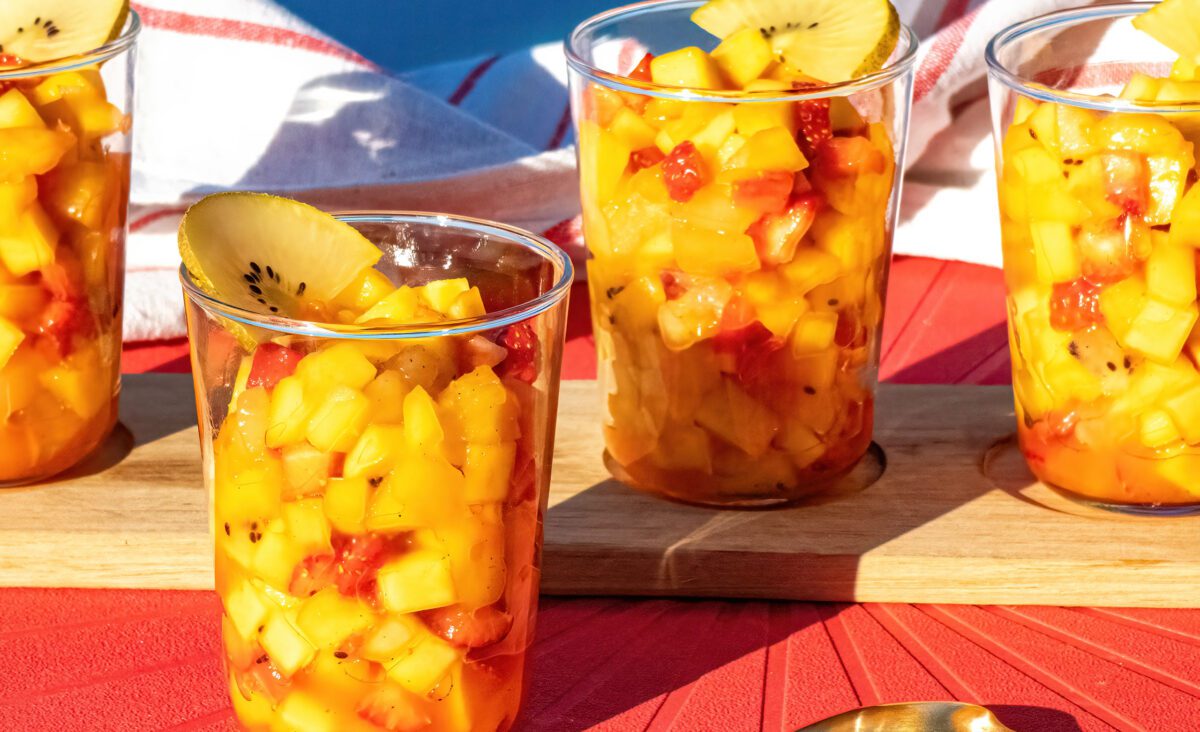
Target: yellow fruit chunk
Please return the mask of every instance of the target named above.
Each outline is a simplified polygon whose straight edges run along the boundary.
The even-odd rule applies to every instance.
[[[401,424],[403,417],[403,405],[404,399],[411,387],[401,374],[394,370],[389,369],[380,372],[378,376],[364,388],[364,394],[370,402],[372,418],[375,422],[393,424]]]
[[[600,205],[612,198],[625,174],[632,151],[631,147],[611,132],[590,121],[585,120],[580,124],[578,144],[581,192],[584,201],[593,205]]]
[[[235,582],[222,596],[225,612],[237,633],[244,639],[253,638],[269,613],[270,607],[258,589],[247,580],[242,579]]]
[[[643,117],[627,107],[622,107],[616,113],[608,129],[623,142],[633,150],[639,150],[654,145],[658,132],[655,128],[645,121]]]
[[[447,313],[450,318],[460,320],[482,317],[486,314],[486,310],[479,287],[472,287],[467,291],[460,294],[451,305]]]
[[[301,500],[283,503],[281,512],[288,539],[305,555],[309,555],[327,553],[331,551],[331,529],[323,510],[322,498],[307,498]]]
[[[406,554],[383,565],[378,572],[378,593],[380,601],[387,610],[394,613],[408,613],[431,609],[453,604],[457,598],[448,559],[442,553],[426,550],[418,550]]]
[[[371,488],[365,477],[331,479],[325,490],[323,498],[323,506],[325,514],[333,528],[342,533],[355,534],[364,532],[367,507]]]
[[[332,458],[329,454],[320,451],[305,442],[294,444],[288,444],[280,451],[284,475],[291,489],[290,493],[294,495],[309,495],[320,492],[330,478]]]
[[[1172,243],[1179,245],[1200,249],[1200,186],[1193,185],[1184,195],[1173,211],[1169,235]]]
[[[390,661],[385,663],[388,677],[409,691],[420,696],[425,696],[435,689],[438,685],[453,669],[461,658],[461,651],[434,636],[426,634],[420,642]]]
[[[1164,401],[1161,406],[1171,417],[1175,425],[1188,444],[1200,444],[1200,384],[1196,384]]]
[[[708,474],[712,473],[712,452],[708,433],[702,428],[690,425],[671,425],[663,429],[662,437],[651,457],[655,465],[666,470],[689,471],[698,471]]]
[[[701,275],[728,276],[750,272],[759,269],[761,265],[753,240],[743,233],[725,233],[677,221],[672,224],[671,236],[678,262],[685,271]]]
[[[1193,248],[1178,245],[1171,242],[1167,234],[1155,230],[1153,238],[1154,245],[1150,255],[1145,264],[1146,287],[1149,294],[1165,302],[1178,306],[1185,306],[1197,299],[1196,276],[1196,253]]]
[[[1150,195],[1150,205],[1145,215],[1147,223],[1153,226],[1163,225],[1171,223],[1172,213],[1183,195],[1187,176],[1195,163],[1191,155],[1152,155],[1147,158],[1147,163],[1150,173],[1149,191]]]
[[[24,333],[19,327],[4,317],[0,317],[0,369],[4,368],[9,362],[25,338]]]
[[[457,297],[469,290],[470,286],[466,278],[454,278],[432,281],[417,289],[420,299],[423,303],[442,314],[447,314],[452,304]]]
[[[416,616],[397,614],[386,614],[365,636],[361,651],[364,658],[375,661],[384,662],[396,657],[403,651],[429,634],[424,625]]]
[[[1136,278],[1130,278],[1101,290],[1100,308],[1110,329],[1121,345],[1166,365],[1175,362],[1197,319],[1197,305],[1193,302],[1184,307],[1177,307],[1146,294],[1144,282]]]
[[[261,537],[256,543],[251,569],[255,575],[274,588],[284,590],[290,585],[296,565],[304,558],[303,553],[286,535],[275,530],[276,522],[272,522],[271,528],[262,532]]]
[[[1197,71],[1199,67],[1194,59],[1180,57],[1172,65],[1170,72],[1170,78],[1179,81],[1191,81],[1196,80],[1198,75]]]
[[[737,133],[747,138],[761,131],[775,127],[783,128],[794,136],[796,129],[796,122],[793,104],[786,102],[745,102],[735,106],[733,112]],[[744,86],[747,92],[783,91],[790,89],[790,84],[768,80],[755,80]]]
[[[344,475],[348,478],[364,476],[383,476],[400,460],[405,442],[405,430],[402,426],[373,423],[368,425],[346,457],[344,465]]]
[[[64,405],[82,419],[89,420],[113,399],[113,390],[107,369],[95,344],[89,343],[72,354],[63,362],[42,373],[39,378],[42,385]],[[0,360],[3,360],[3,353],[0,349]]]
[[[359,324],[377,322],[395,324],[405,324],[414,322],[418,311],[419,301],[419,295],[415,289],[407,286],[401,286],[375,303],[358,317],[355,322]]]
[[[47,267],[55,261],[55,252],[58,240],[58,232],[49,217],[39,205],[33,204],[9,227],[0,221],[0,260],[9,273],[19,277]]]
[[[94,70],[79,70],[53,74],[37,85],[33,92],[34,101],[39,107],[46,106],[52,103],[71,96],[79,94],[93,99],[105,97],[105,91],[102,79],[98,71]]]
[[[467,444],[466,457],[463,468],[465,497],[468,505],[504,501],[507,497],[516,456],[516,443],[511,441],[494,444]]]
[[[651,77],[655,84],[696,89],[720,89],[724,86],[719,68],[712,58],[700,48],[692,46],[656,56],[651,62]]]
[[[71,133],[56,129],[42,129],[30,127],[0,129],[0,182],[17,182],[31,175],[42,175],[56,166],[66,151],[75,145],[75,137]]]
[[[780,271],[798,293],[807,293],[819,286],[830,283],[837,279],[842,270],[840,260],[834,255],[822,250],[809,248],[798,250],[791,261],[781,265]]]
[[[115,192],[115,184],[109,167],[103,163],[81,162],[67,166],[61,166],[46,178],[44,200],[52,212],[65,219],[74,220],[90,230],[101,226],[109,210],[111,197]]]
[[[826,448],[820,437],[815,431],[802,421],[798,419],[785,420],[779,443],[784,450],[788,452],[794,465],[799,469],[803,470],[811,465],[825,453]]]
[[[1138,101],[1153,101],[1157,99],[1163,80],[1138,72],[1132,75],[1121,92],[1119,98]]]
[[[27,127],[44,128],[45,125],[41,117],[25,96],[20,90],[14,88],[0,95],[0,128],[8,128]]]
[[[343,596],[336,587],[330,586],[322,590],[302,603],[296,618],[296,626],[306,639],[320,648],[335,648],[348,638],[363,632],[372,626],[376,618],[368,606],[356,598]]]
[[[347,386],[335,386],[314,411],[307,424],[305,433],[308,440],[314,447],[326,452],[345,452],[354,446],[370,418],[370,403],[360,391]]]
[[[1163,117],[1155,114],[1137,114],[1119,113],[1105,116],[1092,128],[1092,138],[1096,145],[1114,151],[1131,151],[1149,155],[1178,153],[1186,144],[1181,132]]]
[[[1056,221],[1036,221],[1029,224],[1033,242],[1038,281],[1049,284],[1067,282],[1077,279],[1081,273],[1081,261],[1070,226],[1065,223]]]
[[[36,177],[30,176],[15,182],[0,182],[0,229],[11,227],[11,222],[15,221],[37,200],[38,192],[38,185]]]
[[[459,520],[436,529],[436,538],[420,535],[421,545],[448,556],[456,594],[456,602],[471,610],[490,605],[502,599],[506,586],[505,531],[499,507],[494,505],[474,508]]]
[[[481,366],[451,382],[439,396],[438,402],[448,452],[465,457],[466,443],[491,444],[517,439],[521,434],[517,421],[520,407],[504,385],[491,369]]]
[[[739,86],[743,87],[759,77],[776,58],[769,43],[758,28],[746,27],[732,34],[723,40],[713,51],[711,56],[726,77]]]
[[[336,309],[349,309],[357,314],[367,310],[396,289],[386,275],[375,269],[367,269],[329,302]]]
[[[260,641],[264,649],[281,673],[290,677],[307,664],[315,655],[316,649],[289,621],[282,612],[274,612],[267,620],[260,635]]]
[[[405,442],[412,451],[419,454],[440,455],[445,434],[440,423],[436,407],[431,397],[422,387],[418,386],[405,397],[404,406],[404,423],[403,427]]]
[[[809,312],[802,316],[797,323],[793,332],[791,340],[791,347],[793,355],[797,358],[820,353],[832,348],[836,331],[838,318],[837,314],[833,312]]]
[[[303,382],[297,375],[282,378],[276,385],[270,397],[270,408],[267,416],[268,424],[265,434],[265,442],[268,447],[277,448],[303,441],[307,428],[311,410],[310,402],[305,398],[305,390]]]
[[[755,133],[748,137],[747,141],[729,161],[729,167],[735,169],[750,169],[755,171],[780,170],[793,172],[805,169],[809,164],[789,130],[782,127],[771,127]]]
[[[414,454],[398,464],[391,475],[376,492],[370,501],[364,523],[368,530],[386,532],[408,531],[442,524],[451,519],[463,509],[464,478],[460,472],[443,459]]]
[[[665,125],[656,136],[655,143],[662,153],[669,154],[678,144],[689,139],[710,164],[714,158],[718,150],[735,130],[736,126],[733,110],[729,105],[709,103],[695,103],[689,105],[680,119]]]
[[[723,389],[717,389],[706,398],[696,414],[697,423],[725,441],[738,447],[749,455],[756,457],[765,453],[771,441],[780,428],[780,422],[776,415],[730,380],[725,379]]]
[[[1167,0],[1150,7],[1147,11],[1134,17],[1132,22],[1134,27],[1146,33],[1182,57],[1195,61],[1200,61],[1200,40],[1195,31],[1197,14],[1200,10],[1194,0]]]
[[[15,353],[7,356],[3,355],[7,349],[3,344],[6,336],[12,338],[16,336],[7,328],[12,326],[0,315],[0,423],[7,421],[11,415],[29,405],[42,389],[38,376],[49,367],[44,358],[33,348],[17,348]]]
[[[357,390],[361,390],[376,377],[376,368],[353,343],[340,342],[305,356],[296,367],[295,375],[304,382],[306,393],[320,394],[337,385],[345,386]]]
[[[340,718],[343,713],[327,702],[320,700],[308,693],[298,690],[291,690],[286,694],[276,710],[279,720],[289,732],[338,732],[344,729],[344,720]]]

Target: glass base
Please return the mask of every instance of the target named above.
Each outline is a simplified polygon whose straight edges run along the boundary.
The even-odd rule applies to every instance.
[[[56,480],[65,480],[101,472],[115,465],[131,452],[134,444],[134,439],[128,428],[114,419],[114,423],[89,446],[84,449],[65,451],[66,457],[46,463],[44,469],[30,475],[7,480],[0,480],[0,490],[33,486]],[[79,454],[73,459],[66,459],[72,453]]]
[[[631,474],[606,451],[603,456],[605,466],[615,479],[634,489],[676,502],[700,507],[741,510],[761,510],[827,503],[864,490],[879,480],[887,468],[886,454],[877,443],[871,442],[865,454],[855,463],[823,480],[795,486],[777,486],[769,490],[699,493],[695,487],[704,483],[704,476],[696,475],[697,482],[690,482],[687,474],[675,473],[670,480],[656,479],[662,476],[636,476]]]
[[[1188,504],[1157,504],[1153,503],[1133,504],[1110,503],[1076,493],[1056,485],[1048,483],[1042,483],[1058,494],[1069,500],[1086,507],[1131,516],[1172,517],[1178,517],[1200,515],[1200,502]]]

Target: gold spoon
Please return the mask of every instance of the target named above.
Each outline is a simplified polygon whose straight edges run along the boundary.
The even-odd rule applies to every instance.
[[[796,732],[1015,732],[1005,726],[987,709],[977,705],[955,702],[921,702],[882,705],[867,707],[840,714],[801,729]]]

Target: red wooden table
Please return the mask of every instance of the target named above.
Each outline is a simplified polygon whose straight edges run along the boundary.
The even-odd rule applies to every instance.
[[[534,672],[524,729],[560,732],[577,729],[711,731],[791,729],[859,705],[902,701],[955,699],[985,704],[1015,730],[1200,730],[1200,610],[1135,610],[952,606],[546,598],[533,651]],[[220,672],[217,599],[211,592],[0,590],[0,730],[225,730],[233,727]],[[901,258],[895,263],[883,349],[883,378],[906,383],[1005,383],[1009,376],[1000,273],[983,267]],[[589,379],[595,371],[583,288],[578,288],[571,319],[564,377]],[[186,345],[181,341],[127,348],[126,371],[187,371]]]

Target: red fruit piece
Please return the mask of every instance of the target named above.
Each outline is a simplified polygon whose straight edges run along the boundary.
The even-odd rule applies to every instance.
[[[244,698],[249,699],[251,693],[265,696],[273,703],[279,703],[287,693],[292,681],[281,673],[267,655],[263,652],[248,669],[235,670],[234,675],[235,681]]]
[[[427,611],[421,613],[422,618],[432,632],[454,645],[465,648],[482,648],[498,642],[506,636],[513,626],[513,616],[493,605],[469,611],[461,606],[454,605]]]
[[[415,698],[400,686],[386,685],[371,692],[360,701],[356,710],[359,717],[376,726],[390,732],[413,732],[427,728],[431,722],[430,718],[422,711]]]
[[[651,146],[633,152],[630,157],[630,161],[635,171],[651,167],[658,164],[664,160],[666,156],[656,146]]]
[[[24,60],[13,54],[4,53],[0,53],[0,67],[7,68],[20,67],[26,64]]]
[[[476,335],[467,340],[460,351],[460,364],[464,372],[469,372],[480,366],[485,366],[493,368],[503,362],[507,354],[507,350],[484,336]]]
[[[538,338],[530,323],[524,322],[509,327],[503,331],[498,340],[499,344],[507,350],[507,354],[498,371],[499,375],[513,378],[528,383],[533,383],[537,377]]]
[[[1107,231],[1095,232],[1083,231],[1077,239],[1082,261],[1082,273],[1087,280],[1096,283],[1109,283],[1119,281],[1134,273],[1137,264],[1132,253],[1129,240],[1121,227]]]
[[[655,57],[652,53],[646,53],[642,58],[634,69],[629,73],[629,78],[641,81],[648,82],[652,82],[651,63]]]
[[[74,259],[63,256],[53,263],[41,269],[42,284],[55,300],[75,300],[83,298],[85,294],[81,269],[79,263]]]
[[[781,213],[787,206],[795,185],[793,173],[786,171],[765,171],[758,177],[735,181],[733,185],[732,198],[736,206],[752,209],[763,213],[774,214]]]
[[[1149,168],[1145,156],[1139,153],[1128,151],[1107,153],[1101,156],[1106,178],[1106,198],[1129,215],[1140,216],[1146,212],[1149,200]]]
[[[1081,330],[1103,322],[1099,297],[1102,287],[1083,278],[1079,278],[1073,281],[1054,285],[1049,303],[1051,325],[1056,330],[1070,332]]]
[[[340,535],[334,537],[333,544],[336,561],[336,575],[334,580],[341,594],[350,597],[357,596],[370,604],[376,603],[376,575],[379,568],[392,552],[392,549],[403,550],[407,549],[407,538],[386,539],[373,534],[348,536]],[[394,547],[390,543],[403,543]]]
[[[294,373],[299,362],[303,358],[303,354],[293,349],[274,343],[264,343],[257,348],[254,355],[250,372],[247,379],[247,388],[263,387],[270,391],[282,379]]]
[[[747,232],[755,242],[760,259],[769,264],[778,264],[788,262],[794,257],[797,246],[810,229],[818,213],[824,205],[824,198],[814,192],[797,196],[783,213],[776,214],[766,214],[750,227]]]
[[[288,590],[291,595],[302,598],[313,595],[338,580],[338,569],[336,556],[329,554],[308,556],[295,567]]]
[[[825,175],[836,177],[851,176],[866,173],[878,174],[885,170],[887,162],[882,152],[865,137],[836,137],[826,141],[818,150],[813,165],[816,170]]]
[[[686,288],[677,274],[668,271],[660,272],[660,279],[663,285],[666,299],[671,300],[677,299],[686,292]]]
[[[833,137],[830,115],[830,108],[831,104],[829,99],[816,99],[797,102],[795,109],[795,117],[798,132],[797,141],[802,151],[807,158],[812,159],[825,143]]]
[[[37,327],[42,348],[46,349],[47,355],[53,355],[59,358],[64,358],[70,354],[73,349],[73,335],[78,334],[86,337],[93,334],[95,325],[84,301],[76,299],[68,300],[53,299],[46,306]]]
[[[754,308],[744,297],[734,296],[726,305],[722,311],[722,319],[720,325],[720,332],[714,337],[719,349],[723,337],[729,338],[728,334],[741,331],[755,322],[756,316]]]
[[[713,348],[719,352],[729,353],[735,355],[737,366],[737,379],[747,385],[755,383],[770,375],[770,356],[783,347],[785,343],[782,339],[778,338],[760,322],[755,321],[737,330],[720,332],[713,339]]]
[[[687,202],[706,184],[708,175],[704,160],[691,141],[685,140],[677,145],[662,161],[663,178],[670,197],[677,202]]]

